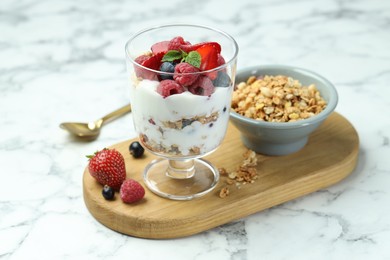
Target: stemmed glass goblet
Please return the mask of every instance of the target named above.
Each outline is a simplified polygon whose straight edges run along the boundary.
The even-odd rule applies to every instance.
[[[221,31],[203,26],[178,24],[161,26],[144,30],[136,34],[125,45],[128,72],[130,79],[130,95],[132,107],[133,121],[141,143],[147,150],[160,158],[148,163],[143,174],[144,182],[149,189],[156,194],[163,197],[176,200],[188,200],[202,196],[209,192],[217,185],[219,178],[219,173],[215,166],[201,158],[217,149],[226,134],[228,123],[231,98],[234,82],[238,49],[237,44],[231,36]],[[160,71],[162,54],[157,51],[166,47],[174,41],[178,42],[175,55],[183,54],[181,62],[194,51],[198,52],[195,56],[201,57],[200,69],[194,72]],[[210,46],[218,50],[218,60],[215,67],[210,68],[210,63],[216,60],[209,56],[214,50]],[[154,58],[150,58],[150,49],[151,45]],[[174,82],[183,83],[179,89]],[[202,48],[202,43],[208,43],[207,47]],[[175,66],[175,61],[170,63]]]

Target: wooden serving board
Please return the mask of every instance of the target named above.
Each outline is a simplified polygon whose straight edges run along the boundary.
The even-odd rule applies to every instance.
[[[222,177],[216,189],[203,197],[190,201],[173,201],[159,197],[146,189],[145,198],[134,204],[126,204],[121,201],[118,192],[114,201],[105,201],[101,194],[102,186],[93,179],[86,168],[83,177],[83,190],[85,203],[91,214],[101,223],[111,229],[125,234],[138,237],[159,239],[180,237],[192,235],[247,216],[254,213],[327,187],[340,181],[352,172],[357,162],[359,147],[359,141],[357,133],[351,124],[343,117],[337,113],[333,113],[310,137],[307,145],[300,151],[290,155],[277,157],[258,155],[258,164],[257,169],[259,177],[254,183],[243,185],[238,189],[234,184],[230,186],[230,195],[223,199],[219,197],[219,191],[226,186],[226,177]],[[226,137],[222,145],[213,153],[205,158],[219,168],[223,167],[230,171],[235,170],[241,163],[243,159],[242,155],[246,150],[241,141],[239,131],[230,124]],[[142,177],[143,169],[155,156],[146,152],[143,158],[139,159],[132,158],[128,151],[129,144],[135,139],[115,144],[110,148],[115,148],[124,155],[126,164],[127,177],[138,180],[143,184]]]

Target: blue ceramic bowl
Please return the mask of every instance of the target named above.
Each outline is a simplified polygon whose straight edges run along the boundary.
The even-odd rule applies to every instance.
[[[266,155],[287,155],[298,151],[304,147],[308,141],[309,136],[334,110],[338,101],[338,95],[336,90],[332,83],[323,77],[311,71],[304,69],[290,66],[280,65],[264,65],[262,66],[250,67],[238,71],[236,78],[236,84],[245,81],[252,75],[258,76],[265,75],[284,75],[289,76],[301,82],[303,86],[314,84],[327,103],[326,108],[318,114],[307,119],[304,119],[293,122],[271,122],[255,120],[241,115],[232,110],[230,114],[230,118],[232,122],[238,129],[241,133],[241,138],[244,145],[248,148],[258,153]]]

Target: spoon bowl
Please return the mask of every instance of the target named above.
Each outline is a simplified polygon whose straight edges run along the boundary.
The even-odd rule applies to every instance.
[[[77,122],[65,122],[60,124],[60,127],[75,135],[79,137],[87,137],[91,138],[92,137],[96,137],[100,134],[101,126],[97,126],[94,122],[87,123]]]
[[[88,123],[78,122],[64,122],[60,124],[61,128],[78,137],[91,140],[96,139],[99,135],[101,131],[102,126],[107,123],[131,111],[131,105],[127,105],[120,108],[95,121],[92,121]]]

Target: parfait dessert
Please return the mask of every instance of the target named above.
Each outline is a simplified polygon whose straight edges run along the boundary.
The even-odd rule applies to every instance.
[[[225,135],[229,118],[229,111],[232,93],[237,49],[235,41],[228,35],[206,27],[183,25],[174,25],[155,28],[141,32],[129,41],[126,46],[128,70],[130,74],[130,95],[132,107],[134,125],[142,145],[151,152],[167,160],[154,161],[145,169],[144,178],[147,185],[151,190],[159,195],[174,199],[191,199],[205,194],[215,186],[219,176],[218,172],[210,163],[199,158],[215,150],[221,143]],[[185,180],[185,185],[188,193],[181,188],[163,188],[171,185],[170,180],[175,180],[176,184],[178,179]],[[213,36],[217,39],[207,39]]]

